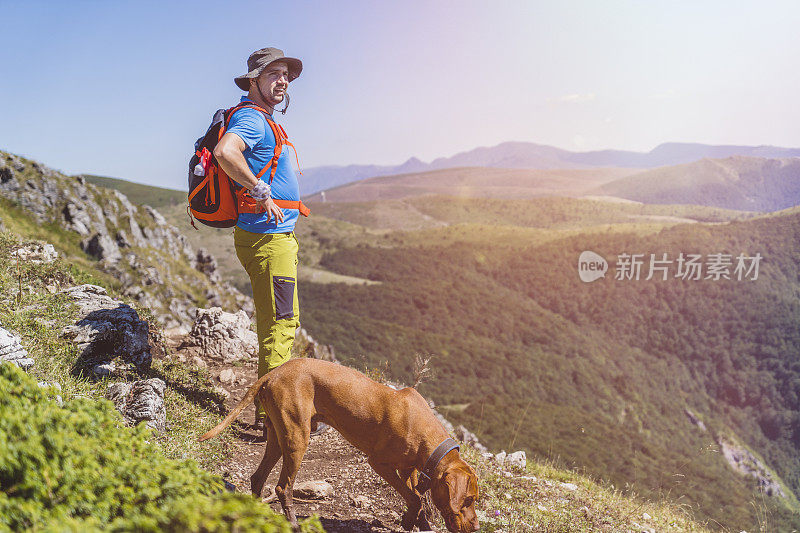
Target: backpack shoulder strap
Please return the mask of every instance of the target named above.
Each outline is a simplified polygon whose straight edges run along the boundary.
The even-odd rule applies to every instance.
[[[290,144],[284,129],[273,121],[267,111],[254,103],[247,101],[239,104],[230,109],[226,115],[226,120],[225,125],[226,127],[234,113],[240,109],[247,108],[253,109],[261,112],[275,139],[275,144],[273,152],[273,156],[269,162],[255,177],[259,179],[265,174],[268,169],[270,170],[269,184],[271,184],[277,171],[277,164],[283,148],[284,144]]]

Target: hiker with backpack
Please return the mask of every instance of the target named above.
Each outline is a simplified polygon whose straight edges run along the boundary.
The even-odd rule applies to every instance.
[[[308,216],[309,212],[299,199],[299,184],[284,146],[292,146],[282,127],[273,121],[274,108],[284,102],[283,114],[288,106],[287,86],[301,74],[302,61],[285,56],[280,49],[266,48],[252,52],[247,61],[248,72],[234,79],[237,86],[247,93],[235,107],[217,112],[206,135],[197,142],[195,155],[190,163],[189,211],[200,222],[217,227],[234,227],[234,243],[237,256],[250,278],[256,311],[257,332],[259,341],[258,370],[259,377],[289,360],[299,319],[299,308],[296,287],[299,243],[293,232],[299,215]],[[259,405],[257,418],[264,418],[265,414]]]

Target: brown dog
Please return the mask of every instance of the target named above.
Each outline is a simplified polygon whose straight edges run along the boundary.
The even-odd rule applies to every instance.
[[[367,455],[369,465],[402,496],[409,507],[402,520],[402,526],[409,531],[416,525],[422,530],[431,529],[422,506],[417,478],[434,452],[449,436],[426,402],[416,390],[407,388],[398,391],[370,379],[354,369],[321,360],[301,358],[291,360],[260,378],[225,419],[198,440],[203,441],[216,436],[237,417],[242,410],[256,399],[268,413],[266,448],[260,465],[251,477],[251,491],[259,498],[267,477],[279,458],[283,455],[283,464],[276,490],[276,494],[288,519],[296,526],[297,522],[293,508],[292,489],[300,464],[309,442],[312,425],[321,420],[337,430],[353,445]],[[432,498],[451,532],[470,533],[480,529],[473,504],[478,496],[477,478],[471,467],[461,459],[457,449],[453,449],[442,457],[429,476]]]

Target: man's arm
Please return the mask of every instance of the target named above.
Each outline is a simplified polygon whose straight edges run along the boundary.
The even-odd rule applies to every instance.
[[[220,166],[229,177],[244,187],[249,191],[253,189],[259,181],[250,169],[243,154],[248,145],[236,134],[228,131],[220,140],[214,150],[214,155]],[[256,200],[266,211],[269,220],[274,214],[278,222],[282,222],[284,217],[282,210],[270,198],[264,200]]]

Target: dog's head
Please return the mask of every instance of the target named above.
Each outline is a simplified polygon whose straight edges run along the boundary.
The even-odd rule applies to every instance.
[[[478,491],[477,478],[472,468],[459,457],[450,463],[444,473],[431,487],[431,495],[434,503],[441,513],[445,521],[448,531],[455,533],[471,533],[476,531],[480,528],[474,505],[479,495]]]

